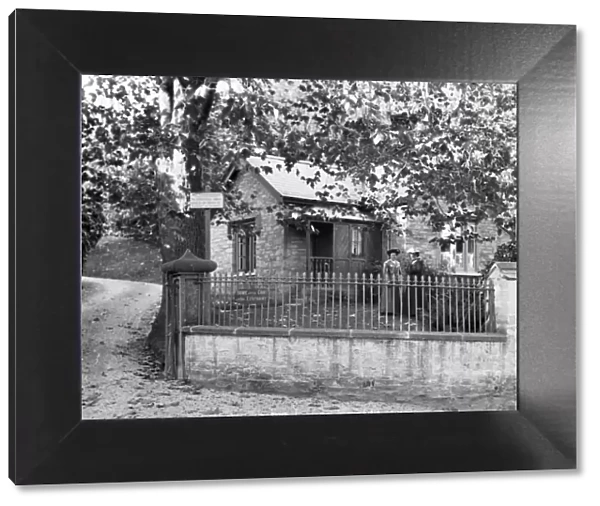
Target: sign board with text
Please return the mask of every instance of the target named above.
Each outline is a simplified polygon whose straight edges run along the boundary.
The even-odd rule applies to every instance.
[[[223,194],[219,192],[199,192],[190,194],[190,209],[211,209],[215,208],[218,209],[223,208]]]
[[[250,304],[263,305],[267,303],[268,295],[268,288],[248,288],[246,289],[238,289],[234,297],[235,302],[246,304]]]

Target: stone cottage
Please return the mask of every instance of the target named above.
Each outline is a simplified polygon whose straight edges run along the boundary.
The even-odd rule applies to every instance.
[[[211,258],[218,263],[218,272],[255,273],[266,276],[276,276],[300,273],[368,274],[377,271],[377,266],[385,260],[387,249],[394,247],[405,250],[411,247],[418,247],[428,264],[437,266],[444,263],[449,270],[457,272],[477,272],[492,258],[497,243],[477,243],[472,240],[465,244],[460,241],[441,248],[438,244],[430,242],[434,234],[423,220],[410,220],[406,226],[407,232],[401,236],[384,231],[381,225],[368,211],[347,205],[347,197],[355,197],[365,190],[350,182],[344,184],[347,196],[336,196],[325,202],[316,193],[334,181],[323,173],[313,188],[305,179],[312,179],[317,171],[306,162],[298,162],[291,171],[284,170],[282,158],[270,156],[263,160],[258,157],[249,157],[249,171],[235,166],[226,177],[226,182],[239,190],[245,199],[253,208],[252,212],[232,220],[227,224],[213,225],[211,233]],[[274,205],[289,209],[289,220],[278,220],[274,213],[266,210]],[[490,224],[479,224],[480,232],[487,233],[495,228]],[[297,226],[300,213],[304,216],[303,226]],[[272,170],[251,170],[268,165]]]

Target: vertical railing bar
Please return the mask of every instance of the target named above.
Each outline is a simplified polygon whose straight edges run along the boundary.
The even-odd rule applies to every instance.
[[[264,324],[266,321],[266,327],[270,327],[270,309],[271,293],[272,283],[270,277],[270,276],[266,277],[265,278],[265,282],[267,290],[267,299],[266,314],[266,318],[262,320]]]
[[[215,273],[212,278],[211,285],[211,291],[214,287],[214,290],[216,295],[213,299],[214,305],[215,321],[215,325],[221,326],[221,321],[223,301],[222,293],[220,287],[220,273]]]
[[[292,286],[291,288],[292,283],[292,279],[290,276],[286,276],[286,283],[288,291],[288,300],[287,311],[288,323],[287,327],[291,329],[291,304]]]
[[[461,278],[460,283],[460,297],[461,303],[462,303],[460,308],[461,320],[461,324],[462,332],[466,332],[467,330],[465,314],[465,299],[464,278]]]
[[[445,302],[446,298],[446,287],[445,289],[446,276],[443,276],[442,279],[442,331],[444,332],[446,331],[446,327],[445,310],[446,306]]]
[[[233,295],[231,285],[232,281],[233,273],[229,273],[225,275],[223,280],[225,292],[225,307],[226,313],[223,318],[223,322],[227,321],[227,326],[231,326],[231,315],[233,308]]]
[[[396,300],[395,302],[396,283],[396,279],[394,274],[393,273],[390,277],[391,287],[391,310],[392,308],[391,317],[391,324],[392,330],[395,330],[395,308]]]
[[[485,314],[481,315],[480,314],[480,319],[482,327],[482,328],[479,329],[480,332],[484,331],[485,319]],[[485,297],[484,299],[480,304],[480,313],[484,312],[485,302]],[[481,288],[483,293],[485,294],[484,289],[485,291],[485,285],[482,284]]]
[[[264,313],[264,304],[261,300],[260,305],[260,322],[259,326],[264,327],[265,320]],[[259,289],[261,294],[262,294],[265,288],[265,286],[269,286],[265,283],[265,278],[261,278],[261,281],[256,285],[260,287]],[[260,297],[262,300],[262,295]],[[267,295],[268,297],[268,293],[267,291]]]
[[[370,301],[371,303],[371,330],[373,330],[373,272],[369,273],[369,288],[371,291]]]
[[[471,315],[472,289],[473,279],[469,278],[467,282],[467,332],[470,333],[472,332],[471,321]]]
[[[338,302],[339,308],[339,328],[342,329],[343,305],[342,297],[343,289],[343,277],[342,273],[339,273],[339,298]]]
[[[317,310],[316,308],[317,314],[317,328],[319,328],[320,327],[321,317],[320,296],[321,286],[321,273],[317,271]],[[312,319],[312,314],[311,317]]]
[[[285,292],[281,275],[280,273],[277,277],[277,288],[278,286],[277,295],[277,301],[280,302],[278,301],[280,292],[282,297],[281,302],[281,323],[277,317],[277,310],[276,313],[276,318],[277,326],[283,326],[283,315],[285,299]]]
[[[440,330],[438,325],[439,319],[439,276],[436,274],[434,277],[434,281],[436,294],[435,299],[435,306],[436,308],[435,313],[436,321],[435,330],[438,331]]]
[[[371,272],[367,278],[367,283],[368,283],[366,288],[369,292],[370,294],[369,298],[370,310],[370,317],[369,319],[370,329],[373,329],[373,273]]]
[[[459,290],[458,286],[459,280],[461,278],[456,278],[455,281],[456,290],[455,293],[455,304],[456,324],[456,331],[460,333],[459,320],[459,316],[458,295],[458,290]]]
[[[310,322],[311,321],[310,317],[312,301],[312,281],[309,276],[308,272],[304,272],[304,290],[303,295],[304,293],[303,304],[303,325],[304,323],[304,315],[307,309],[309,310],[309,326],[311,325]],[[307,298],[308,296],[308,305],[307,302]]]
[[[400,271],[399,278],[399,287],[398,291],[399,301],[399,331],[403,331],[404,326],[403,317],[403,302],[404,297],[403,296],[405,288],[405,284],[404,273]]]
[[[495,292],[493,286],[489,285],[488,286],[489,294],[491,302],[490,305],[490,310],[489,308],[490,313],[489,318],[491,322],[491,326],[490,331],[492,332],[496,332],[495,309]]]
[[[362,329],[365,330],[365,318],[366,300],[365,293],[366,287],[365,285],[366,281],[366,277],[364,272],[363,270],[362,277]]]
[[[200,274],[199,272],[196,276],[197,280],[197,284],[198,288],[197,292],[196,315],[197,319],[196,320],[196,325],[200,325],[201,306],[201,302],[202,286],[199,284],[201,283],[200,278]]]
[[[265,282],[264,277],[257,275],[254,278],[254,287],[256,290],[256,295],[257,299],[254,305],[254,327],[262,327],[264,322],[263,317],[263,304],[260,300],[261,295]]]
[[[308,303],[308,329],[312,328],[312,310],[313,288],[313,280],[312,273],[309,273],[309,279],[308,277],[309,282]]]
[[[354,300],[355,304],[355,308],[354,315],[355,315],[354,326],[355,329],[358,328],[358,319],[359,321],[358,314],[358,272],[355,271],[355,275],[354,286],[355,296]]]
[[[424,331],[425,329],[424,323],[425,305],[425,277],[422,275],[420,275],[420,283],[421,305],[421,330]]]
[[[241,317],[242,326],[247,326],[246,323],[246,315],[247,313],[249,317],[249,308],[248,299],[246,295],[242,304]],[[249,289],[248,274],[246,273],[245,281],[244,283],[244,287],[247,291]]]
[[[472,280],[474,278],[468,278],[467,281],[466,285],[467,285],[466,291],[467,297],[467,308],[465,318],[465,325],[467,330],[467,334],[471,332],[471,323],[470,325],[471,320],[470,316],[471,298],[470,292],[471,288]]]
[[[412,312],[412,308],[411,306],[413,301],[412,300],[414,295],[413,293],[412,282],[412,278],[413,276],[409,274],[407,279],[408,283],[408,287],[407,294],[408,292],[407,302],[408,306],[407,311],[407,329],[410,333],[411,321]]]
[[[227,304],[226,308],[227,312],[224,316],[224,322],[227,318],[227,325],[231,327],[232,323],[231,320],[233,308],[233,295],[232,284],[233,272],[226,275],[224,282],[224,286],[226,293],[226,304]]]
[[[384,282],[384,286],[383,290],[385,293],[385,297],[383,297],[384,301],[385,309],[384,307],[385,317],[385,326],[387,331],[388,323],[388,307],[389,303],[388,290],[389,281],[386,275],[383,280]],[[380,288],[380,293],[382,292]],[[380,312],[381,314],[381,309]]]
[[[449,323],[450,327],[447,331],[452,332],[452,294],[453,296],[452,289],[452,277],[448,277],[448,283],[449,303]]]
[[[346,316],[346,328],[350,329],[350,294],[351,296],[350,287],[350,273],[348,273],[347,281],[346,284],[346,288],[348,292],[345,297],[348,297],[346,306],[348,310],[348,314]]]
[[[299,274],[300,273],[296,272],[296,277],[295,298],[295,318],[296,322],[295,323],[296,327],[298,327],[298,292],[299,278]]]
[[[392,302],[392,330],[395,330],[395,309],[396,303],[395,299],[396,289],[396,278],[395,274],[392,274],[392,298],[391,296]]]
[[[376,288],[376,292],[378,296],[377,305],[377,310],[375,314],[377,329],[383,324],[382,307],[385,301],[385,298],[383,294],[384,287],[385,281],[383,274],[378,274],[376,281],[377,283]]]
[[[223,308],[223,310],[219,312],[219,325],[222,326],[224,325],[224,318],[226,307],[225,303],[226,305],[227,300],[226,295],[224,292],[223,283],[222,273],[220,274],[218,279],[219,279],[218,283],[221,303]]]
[[[347,299],[347,316],[346,320],[347,326],[346,328],[350,328],[350,272],[348,272],[347,275],[346,289],[347,291],[346,295]]]
[[[236,327],[240,326],[239,317],[240,305],[243,305],[241,304],[236,302],[235,309],[235,314],[234,318],[235,318],[234,322]],[[239,291],[243,286],[243,284],[241,276],[238,276],[234,282],[234,286],[235,292]],[[235,298],[235,294],[234,292],[234,296]]]
[[[328,273],[325,273],[326,283],[324,286],[325,290],[324,299],[324,328],[327,328],[327,310],[329,294],[328,286],[329,286],[327,282]]]
[[[428,275],[428,318],[429,320],[428,331],[431,332],[431,294],[432,282],[431,275]]]
[[[235,310],[234,323],[236,327],[240,326],[239,317],[239,310],[240,312],[239,306],[242,304],[237,302],[235,304]],[[243,287],[242,281],[241,274],[236,278],[235,285],[235,292],[239,291],[239,289]],[[234,296],[235,298],[235,293]]]
[[[213,306],[215,306],[215,321],[217,326],[221,326],[221,319],[220,321],[221,313],[221,302],[222,298],[221,293],[219,286],[219,281],[220,277],[218,273],[213,277],[214,289],[217,296],[217,303]],[[211,284],[211,291],[213,287]]]
[[[225,326],[226,324],[226,316],[228,313],[227,309],[229,301],[227,285],[227,274],[223,274],[220,278],[220,284],[222,296],[222,300],[223,310],[221,313],[220,325]]]

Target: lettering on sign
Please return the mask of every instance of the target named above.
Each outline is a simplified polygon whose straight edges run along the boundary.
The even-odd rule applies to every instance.
[[[218,192],[199,192],[190,194],[190,209],[200,209],[223,208],[223,194]]]
[[[239,289],[235,294],[234,298],[235,302],[246,304],[250,304],[263,305],[267,303],[268,295],[268,288],[248,288],[246,289]]]

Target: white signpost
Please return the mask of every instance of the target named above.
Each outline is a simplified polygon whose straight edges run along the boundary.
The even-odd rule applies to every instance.
[[[223,208],[223,194],[219,192],[199,192],[195,193],[191,193],[189,205],[190,209],[199,209],[203,210],[205,227],[205,239],[207,244],[206,251],[206,259],[210,259],[210,244],[211,240],[210,235],[210,209],[219,209]]]
[[[211,209],[216,208],[218,209],[223,208],[223,194],[218,192],[199,192],[190,194],[190,208],[195,209]]]

